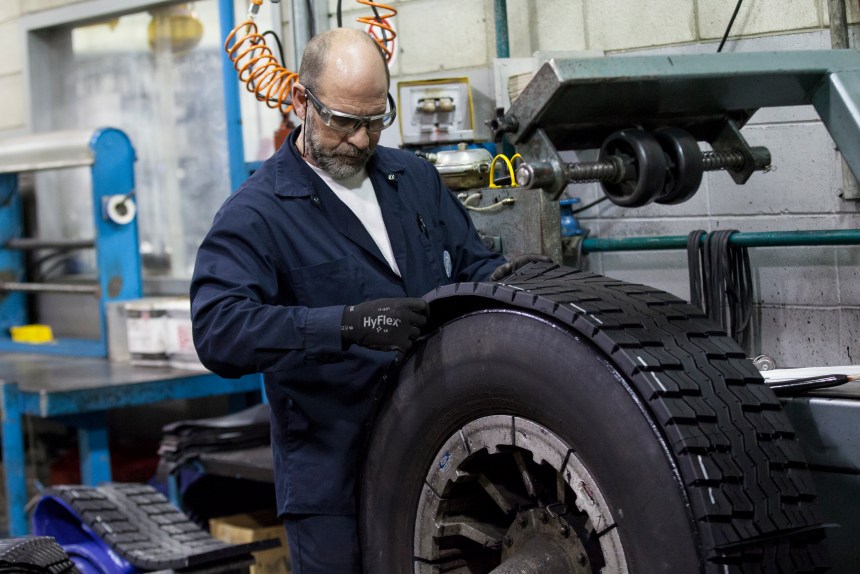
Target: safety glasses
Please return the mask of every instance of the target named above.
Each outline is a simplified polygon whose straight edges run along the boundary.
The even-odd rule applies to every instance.
[[[358,116],[333,110],[322,104],[309,89],[305,88],[305,93],[308,99],[314,107],[325,125],[333,130],[345,133],[352,133],[364,125],[369,132],[379,132],[391,125],[396,117],[396,104],[390,93],[386,96],[390,110],[383,114],[368,116]]]

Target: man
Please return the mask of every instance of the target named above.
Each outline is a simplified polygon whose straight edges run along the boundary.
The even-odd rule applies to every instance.
[[[303,125],[222,207],[198,253],[191,289],[194,337],[200,358],[210,370],[227,377],[262,372],[272,412],[272,433],[278,512],[284,518],[295,574],[361,572],[356,523],[356,477],[360,467],[360,452],[382,375],[398,351],[407,352],[427,322],[428,306],[419,296],[450,282],[498,279],[532,258],[528,255],[509,262],[484,248],[466,212],[445,187],[432,165],[406,152],[376,146],[382,130],[394,121],[394,101],[389,95],[388,68],[372,38],[356,30],[335,29],[316,36],[308,44],[291,94],[294,108]]]

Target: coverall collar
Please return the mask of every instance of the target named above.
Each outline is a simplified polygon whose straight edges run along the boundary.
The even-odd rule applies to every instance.
[[[313,173],[310,167],[301,156],[295,143],[300,134],[302,127],[298,127],[276,153],[275,194],[281,197],[305,197],[313,195],[313,187],[312,182],[315,178],[308,176],[308,172]],[[384,148],[378,146],[366,166],[368,174],[373,180],[380,175],[390,180],[405,171],[405,166],[397,158],[385,153]],[[308,170],[304,174],[301,170]]]

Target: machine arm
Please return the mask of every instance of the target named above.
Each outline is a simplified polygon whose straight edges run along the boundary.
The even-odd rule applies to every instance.
[[[602,181],[610,199],[622,205],[637,206],[670,194],[664,181],[647,177],[670,169],[677,158],[672,158],[671,147],[686,147],[692,170],[727,169],[737,183],[744,183],[753,171],[768,168],[770,159],[766,149],[748,147],[739,131],[760,107],[813,105],[856,176],[860,173],[860,54],[847,50],[823,50],[819,51],[617,57],[552,60],[543,66],[505,114],[491,122],[497,137],[507,136],[526,160],[521,177],[557,197],[569,182]],[[718,154],[695,159],[688,143],[678,143],[678,131],[660,146],[670,157],[660,158],[658,153],[636,153],[638,147],[657,149],[648,135],[668,127],[685,132],[696,142],[707,141]],[[600,161],[592,165],[564,163],[556,153],[560,150],[598,149],[602,150]],[[655,188],[644,200],[635,193],[642,186]],[[674,197],[691,197],[688,184],[686,192],[675,192]],[[658,165],[643,165],[643,158]]]

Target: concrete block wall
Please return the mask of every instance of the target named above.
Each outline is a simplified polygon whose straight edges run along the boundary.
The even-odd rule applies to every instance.
[[[0,53],[5,54],[0,60],[0,111],[0,131],[7,130],[21,130],[26,126],[25,115],[25,105],[23,69],[23,41],[20,35],[18,20],[21,14],[21,0],[6,0],[0,3]]]
[[[742,131],[751,145],[765,145],[771,150],[775,171],[754,174],[747,184],[739,187],[724,173],[707,173],[699,193],[689,202],[676,206],[650,206],[629,211],[607,203],[583,214],[582,224],[598,237],[684,235],[694,229],[736,229],[747,232],[840,229],[860,228],[860,204],[842,199],[844,184],[841,157],[823,124],[810,107],[761,110]],[[860,354],[855,343],[860,333],[860,301],[856,286],[860,247],[797,247],[750,249],[755,298],[753,354],[765,353],[783,367],[854,364]],[[593,254],[588,263],[595,271],[627,280],[654,285],[688,299],[689,295],[686,254],[682,251]],[[732,52],[830,48],[829,32],[821,29],[805,32],[746,38],[730,43]],[[713,50],[713,43],[644,50],[648,53],[677,53]],[[572,185],[569,192],[587,201],[599,197],[596,185],[580,190]]]
[[[29,109],[27,101],[27,82],[24,76],[25,44],[19,21],[20,16],[72,4],[82,0],[1,0],[0,5],[0,54],[4,54],[0,61],[0,132],[0,137],[12,137],[30,131]]]
[[[637,210],[624,210],[605,203],[584,215],[583,222],[596,237],[687,234],[690,230],[736,228],[744,231],[858,228],[858,205],[838,197],[843,184],[841,163],[828,134],[810,109],[762,110],[744,132],[751,143],[769,146],[778,170],[767,174],[756,174],[746,186],[736,187],[725,174],[708,174],[698,195],[686,204],[672,207],[652,206]],[[852,346],[860,330],[860,289],[857,285],[860,251],[855,248],[752,249],[757,302],[756,352],[768,353],[782,366],[853,363],[858,353]],[[507,0],[510,56],[529,57],[536,51],[597,50],[609,54],[714,52],[737,0]],[[478,101],[492,102],[495,98],[492,69],[496,46],[493,0],[387,0],[400,10],[394,22],[399,35],[399,51],[392,67],[393,81],[468,75]],[[744,3],[724,51],[810,49],[830,48],[827,0],[759,0]],[[23,43],[17,21],[20,15],[90,0],[3,0],[0,4],[0,49],[5,56],[0,64],[0,137],[28,128],[22,62]],[[592,254],[588,264],[599,273],[649,284],[687,297],[686,259],[681,252]],[[344,23],[355,28],[354,17],[370,13],[368,7],[345,1]],[[599,197],[596,186],[579,186],[571,191],[586,201]],[[860,22],[858,2],[849,0],[848,19],[853,24]],[[382,142],[391,145],[399,143],[397,133],[389,129]],[[330,25],[334,26],[337,0],[328,0]],[[291,3],[281,3],[286,22]]]

